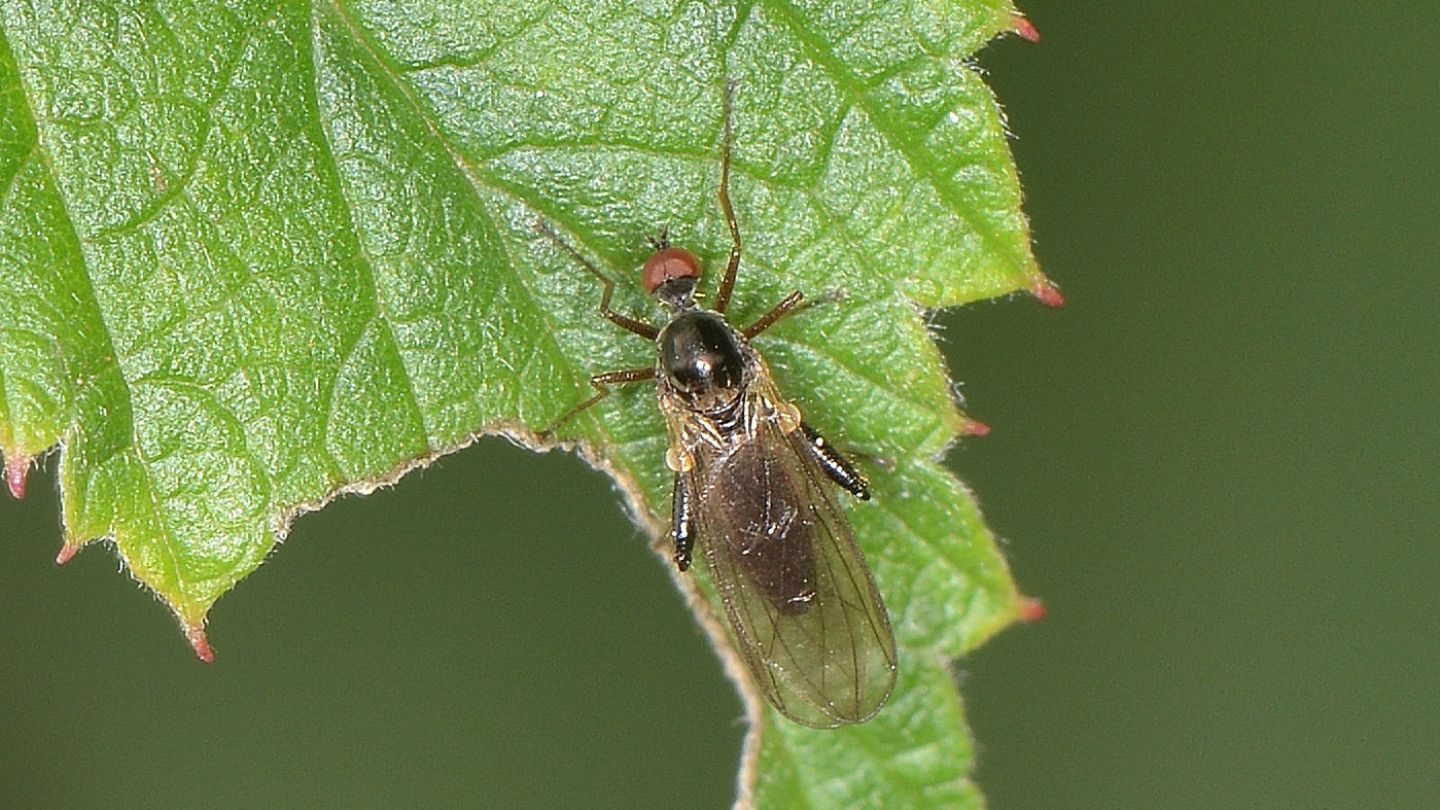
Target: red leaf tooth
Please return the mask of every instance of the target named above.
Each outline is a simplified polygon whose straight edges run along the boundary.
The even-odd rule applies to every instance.
[[[1058,308],[1064,306],[1066,302],[1064,297],[1058,289],[1046,279],[1042,278],[1032,282],[1030,290],[1032,295],[1044,305],[1053,308]]]
[[[1019,619],[1027,623],[1033,623],[1038,622],[1046,618],[1048,612],[1043,602],[1037,598],[1026,597],[1022,599],[1019,610]]]
[[[961,428],[960,432],[962,436],[979,437],[984,437],[992,431],[989,425],[978,420],[970,419],[967,416],[967,420]]]
[[[1013,17],[1014,32],[1023,38],[1033,43],[1038,43],[1041,37],[1036,27],[1025,17],[1018,14]]]
[[[186,637],[197,657],[203,662],[208,664],[213,663],[214,655],[209,643],[203,626],[186,626],[185,631]]]
[[[56,564],[62,566],[68,563],[78,552],[83,547],[80,545],[72,545],[67,543],[63,545],[55,559]]]
[[[25,497],[30,458],[17,453],[10,456],[5,465],[5,476],[10,494],[17,500],[21,500]]]

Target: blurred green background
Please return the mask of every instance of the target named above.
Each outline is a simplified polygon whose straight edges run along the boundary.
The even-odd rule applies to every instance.
[[[980,749],[979,779],[994,808],[1426,808],[1440,806],[1440,491],[1440,377],[1440,8],[1432,2],[1263,6],[1232,1],[1184,4],[1033,2],[1024,7],[1045,38],[1038,46],[1007,38],[980,55],[1008,111],[1042,263],[1071,301],[1057,312],[1023,299],[973,306],[941,317],[950,361],[973,413],[996,429],[951,456],[1004,537],[1021,586],[1051,607],[1045,623],[1011,630],[956,667]],[[112,555],[94,547],[58,570],[59,524],[50,471],[36,476],[29,501],[0,503],[0,806],[259,806],[284,795],[286,805],[724,806],[732,799],[741,707],[660,564],[625,517],[609,482],[570,455],[533,456],[492,438],[370,498],[344,500],[297,522],[288,544],[211,614],[217,664],[197,664],[165,610],[116,573]]]

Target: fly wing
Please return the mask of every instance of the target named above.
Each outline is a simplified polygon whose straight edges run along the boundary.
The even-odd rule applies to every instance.
[[[699,537],[713,579],[722,598],[742,654],[758,687],[783,715],[809,726],[828,727],[861,722],[872,716],[889,697],[896,678],[896,645],[883,603],[846,520],[836,504],[829,483],[804,446],[801,430],[783,431],[773,418],[758,418],[749,432],[732,438],[723,450],[712,446],[697,447],[689,480]]]

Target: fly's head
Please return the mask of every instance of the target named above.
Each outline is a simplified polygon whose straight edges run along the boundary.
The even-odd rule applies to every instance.
[[[698,258],[688,251],[659,242],[655,251],[644,264],[643,281],[646,291],[656,297],[660,302],[676,312],[685,312],[696,308],[694,297],[700,270]]]

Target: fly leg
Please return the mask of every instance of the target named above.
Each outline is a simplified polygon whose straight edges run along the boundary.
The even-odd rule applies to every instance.
[[[723,104],[723,134],[721,164],[721,180],[718,196],[722,211],[732,238],[732,245],[727,266],[715,299],[714,310],[723,314],[728,306],[735,282],[742,253],[741,237],[729,194],[729,186],[732,140],[732,112],[735,80],[727,81]]]
[[[769,328],[783,318],[816,306],[838,302],[844,299],[844,289],[836,289],[819,298],[806,300],[801,292],[795,291],[749,326],[741,331],[748,340],[753,338]]]
[[[804,296],[800,291],[795,291],[755,322],[741,331],[747,340],[753,338],[767,329],[782,318],[791,313],[802,303]]]
[[[654,367],[611,372],[593,376],[590,381],[598,393],[569,410],[548,427],[538,434],[538,438],[543,441],[549,439],[559,427],[584,411],[597,404],[611,393],[610,385],[640,382],[653,379],[656,372]]]
[[[694,527],[688,490],[683,473],[675,473],[672,500],[672,537],[674,544],[673,559],[679,571],[684,572],[690,567],[694,542]]]
[[[811,426],[802,422],[800,428],[806,439],[804,445],[823,471],[836,483],[862,500],[870,500],[869,481],[855,468],[853,464],[835,449]]]
[[[615,283],[574,247],[562,238],[544,219],[536,221],[535,228],[555,244],[566,252],[579,264],[602,283],[603,287],[599,310],[603,317],[628,331],[652,341],[658,337],[658,329],[651,324],[629,317],[610,308],[610,302],[614,291]],[[662,239],[666,238],[662,232]]]

